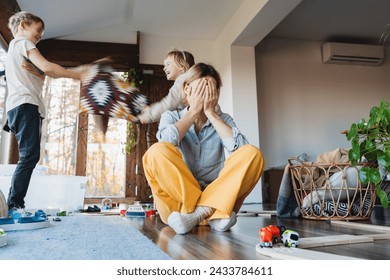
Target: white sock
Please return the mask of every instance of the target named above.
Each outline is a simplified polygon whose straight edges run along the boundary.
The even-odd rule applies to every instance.
[[[226,231],[236,224],[237,220],[237,216],[235,212],[232,212],[230,218],[220,219],[216,219],[210,220],[208,221],[210,226],[213,230],[220,231]]]
[[[183,234],[187,233],[193,229],[196,226],[205,218],[209,216],[213,213],[212,208],[211,208],[207,206],[199,206],[195,208],[194,212],[187,214],[181,214],[178,212],[172,212],[168,218],[168,222],[169,226],[173,228],[177,234]]]

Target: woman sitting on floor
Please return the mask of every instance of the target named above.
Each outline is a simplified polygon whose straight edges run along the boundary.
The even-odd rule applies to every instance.
[[[198,62],[185,75],[182,92],[184,104],[188,107],[180,111],[166,111],[161,118],[157,135],[159,142],[148,149],[143,158],[143,163],[147,179],[151,187],[156,206],[162,221],[170,226],[179,234],[185,234],[206,219],[213,230],[225,231],[231,228],[237,221],[236,215],[243,203],[258,181],[263,171],[264,161],[259,149],[249,144],[245,137],[236,126],[231,116],[215,109],[218,103],[221,80],[219,73],[210,65]]]

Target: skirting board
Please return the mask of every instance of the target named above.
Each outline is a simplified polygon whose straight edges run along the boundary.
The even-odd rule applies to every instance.
[[[289,248],[282,245],[278,244],[271,248],[261,248],[259,244],[256,244],[256,252],[262,255],[264,255],[274,259],[285,260],[356,260],[360,258],[356,258],[339,255],[309,250],[298,248]]]

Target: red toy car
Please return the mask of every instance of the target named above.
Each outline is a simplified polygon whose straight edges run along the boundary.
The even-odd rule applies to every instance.
[[[281,242],[281,236],[284,231],[285,231],[285,227],[283,226],[269,225],[265,227],[260,229],[259,231],[260,243],[260,247],[272,247],[273,244]]]

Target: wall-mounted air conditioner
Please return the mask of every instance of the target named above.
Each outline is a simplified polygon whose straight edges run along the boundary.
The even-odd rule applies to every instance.
[[[340,64],[370,65],[375,66],[379,65],[383,62],[384,58],[384,47],[377,45],[351,44],[346,43],[342,43],[326,42],[322,46],[323,63]]]

